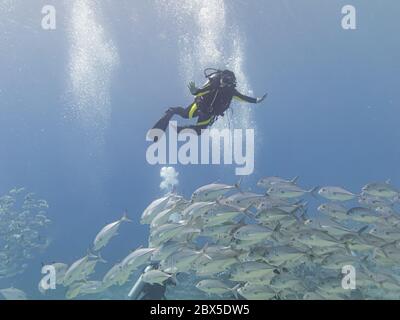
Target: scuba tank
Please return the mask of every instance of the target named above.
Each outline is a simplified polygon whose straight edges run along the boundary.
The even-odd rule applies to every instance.
[[[218,88],[219,87],[222,73],[222,71],[218,69],[212,68],[206,68],[204,71],[204,75],[207,80],[207,83],[211,85],[210,86],[214,88]]]
[[[205,76],[208,80],[210,87],[214,88],[215,92],[213,92],[213,98],[211,102],[207,111],[209,113],[215,113],[216,117],[220,116],[224,116],[224,113],[230,105],[224,106],[217,106],[219,110],[215,110],[214,105],[219,95],[221,90],[225,90],[224,88],[236,88],[236,76],[232,71],[228,70],[223,70],[212,68],[207,68],[203,71]]]

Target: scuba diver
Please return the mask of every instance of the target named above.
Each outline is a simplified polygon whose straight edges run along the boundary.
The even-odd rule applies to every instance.
[[[158,264],[151,264],[146,267],[132,288],[128,295],[131,300],[164,300],[166,299],[165,295],[167,286],[176,286],[175,280],[171,278],[166,280],[163,285],[157,284],[152,284],[146,283],[142,280],[143,274],[149,271],[154,270],[158,268]]]
[[[207,81],[202,88],[197,88],[194,82],[190,82],[188,86],[191,94],[195,96],[195,101],[186,108],[180,107],[173,107],[168,109],[165,114],[156,124],[152,129],[160,129],[165,132],[168,126],[170,120],[175,114],[187,119],[197,118],[197,124],[186,126],[177,126],[178,133],[184,129],[194,129],[199,136],[201,134],[201,130],[211,126],[219,116],[224,116],[225,111],[229,108],[233,98],[250,103],[260,103],[266,98],[267,94],[260,98],[253,98],[242,94],[235,89],[237,84],[235,74],[229,70],[221,70],[208,68],[203,71]]]

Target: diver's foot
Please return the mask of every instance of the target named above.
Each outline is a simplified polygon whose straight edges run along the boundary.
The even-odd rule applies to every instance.
[[[180,107],[170,107],[166,112],[165,111],[166,115],[171,115],[171,116],[175,114],[179,108]]]

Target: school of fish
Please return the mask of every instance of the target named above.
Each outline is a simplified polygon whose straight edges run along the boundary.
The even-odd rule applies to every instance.
[[[97,298],[114,287],[123,287],[123,300],[141,273],[143,282],[167,285],[168,298],[190,297],[220,299],[359,299],[400,298],[400,192],[389,181],[368,183],[357,194],[337,186],[326,186],[307,189],[299,186],[297,177],[289,180],[278,177],[264,177],[257,182],[258,192],[243,191],[240,183],[231,185],[216,183],[203,186],[194,191],[189,200],[175,193],[169,193],[149,204],[140,217],[140,223],[149,225],[148,247],[138,247],[119,262],[112,265],[101,278],[95,272],[97,263],[105,263],[100,252],[118,232],[122,224],[131,221],[124,212],[122,218],[105,226],[95,236],[90,250],[86,255],[69,265],[62,263],[52,264],[57,272],[57,284],[66,288],[66,299]],[[348,270],[349,266],[355,271],[354,288],[350,286]],[[155,266],[147,272],[142,271],[149,265]],[[40,282],[39,291],[46,293]]]
[[[47,215],[48,205],[46,200],[36,199],[34,193],[27,193],[24,188],[14,188],[4,195],[0,197],[0,279],[11,279],[24,272],[27,268],[30,261],[39,253],[44,251],[50,245],[50,240],[47,235],[47,230],[51,222]],[[1,289],[0,294],[9,297],[12,290],[4,291]]]

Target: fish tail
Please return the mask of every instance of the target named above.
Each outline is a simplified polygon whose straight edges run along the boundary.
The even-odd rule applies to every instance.
[[[239,298],[238,295],[238,289],[240,288],[241,284],[238,284],[236,285],[232,288],[230,290],[238,301]]]
[[[125,210],[121,219],[121,222],[133,222],[131,219],[130,220],[127,214],[127,210]]]
[[[102,258],[100,251],[97,255],[98,261],[103,263],[107,263],[107,261],[106,260]]]
[[[359,235],[360,235],[366,231],[364,230],[367,230],[369,226],[370,225],[366,225],[362,227],[357,231],[358,236]]]
[[[250,204],[248,207],[240,209],[240,211],[246,215],[251,218],[254,218],[254,213],[251,211],[250,210],[253,206],[253,204]]]
[[[293,184],[296,184],[299,178],[299,176],[295,176],[294,178],[289,181]]]
[[[307,192],[311,194],[314,198],[317,198],[317,192],[319,188],[319,186],[316,186],[314,187],[308,191]]]
[[[243,181],[243,176],[239,178],[238,182],[234,184],[234,186],[240,193],[244,193],[243,192],[241,189],[241,185]]]
[[[209,245],[208,241],[201,250],[201,255],[199,256],[202,256],[210,260],[212,260],[212,257],[207,254],[206,255],[206,251]]]

